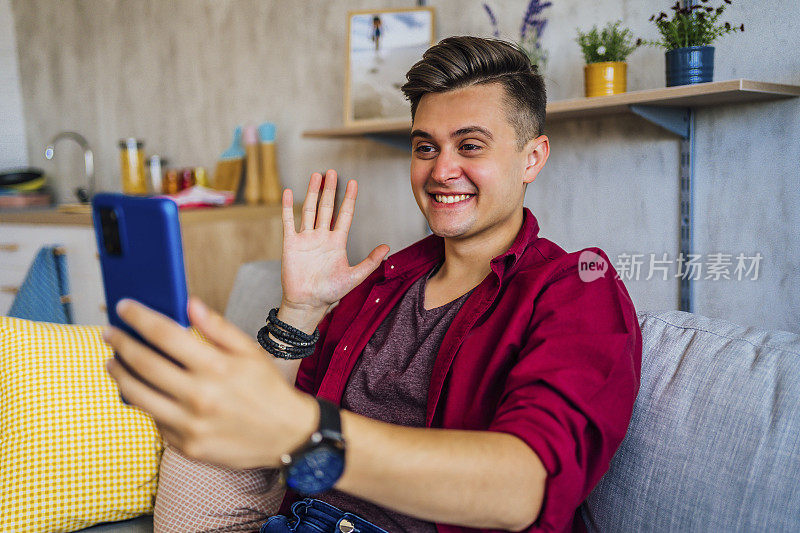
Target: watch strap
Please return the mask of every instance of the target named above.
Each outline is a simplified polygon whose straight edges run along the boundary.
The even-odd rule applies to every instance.
[[[322,398],[316,397],[318,403],[320,408],[320,416],[318,432],[322,434],[323,437],[341,441],[343,438],[341,430],[341,417],[339,409],[336,405]]]

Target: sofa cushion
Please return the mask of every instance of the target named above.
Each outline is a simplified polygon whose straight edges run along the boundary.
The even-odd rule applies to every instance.
[[[104,363],[113,353],[101,338],[101,327],[60,325],[0,317],[0,502],[3,531],[37,532],[72,531],[103,522],[125,519],[152,512],[156,488],[161,442],[152,420],[138,410],[120,403],[117,389],[105,370]]]
[[[800,336],[791,333],[763,330],[682,312],[639,313],[643,339],[642,381],[629,429],[606,474],[581,507],[589,531],[800,531],[800,348]]]

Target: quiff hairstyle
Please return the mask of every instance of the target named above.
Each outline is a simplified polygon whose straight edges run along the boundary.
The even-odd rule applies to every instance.
[[[400,88],[411,104],[412,122],[421,98],[426,94],[444,92],[480,84],[499,83],[503,86],[505,94],[504,102],[508,121],[516,131],[517,149],[521,150],[531,140],[541,135],[545,122],[546,94],[544,80],[522,50],[517,46],[502,40],[481,38],[470,36],[455,36],[444,39],[427,50],[420,61],[413,65],[406,75],[408,81]]]

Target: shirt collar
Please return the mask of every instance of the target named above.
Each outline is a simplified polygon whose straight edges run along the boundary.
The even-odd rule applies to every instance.
[[[429,236],[401,250],[387,258],[383,263],[384,275],[385,279],[390,279],[404,274],[410,271],[427,264],[433,264],[444,259],[444,238],[434,235]],[[501,277],[523,254],[526,248],[538,238],[539,225],[537,219],[527,207],[523,207],[523,220],[522,225],[515,239],[509,249],[491,260],[491,268]]]

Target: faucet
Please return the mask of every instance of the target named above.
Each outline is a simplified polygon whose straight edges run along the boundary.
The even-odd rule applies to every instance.
[[[47,160],[52,160],[54,156],[54,148],[56,143],[62,139],[71,139],[80,145],[84,153],[85,173],[88,184],[88,190],[84,187],[79,187],[75,189],[76,196],[81,203],[88,203],[94,194],[95,190],[95,183],[94,162],[93,153],[86,139],[81,135],[75,132],[69,131],[65,131],[57,134],[49,143],[45,151],[45,156]]]

